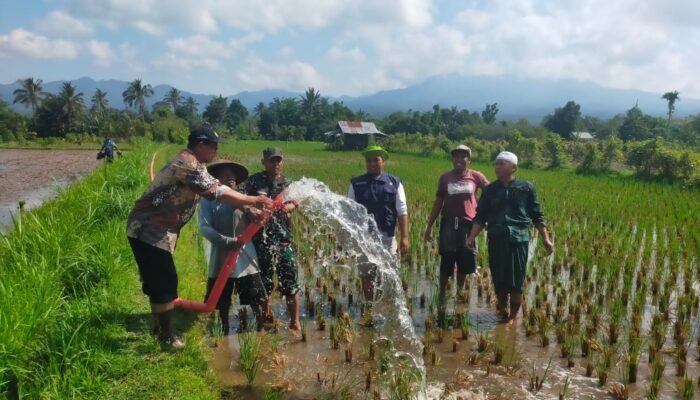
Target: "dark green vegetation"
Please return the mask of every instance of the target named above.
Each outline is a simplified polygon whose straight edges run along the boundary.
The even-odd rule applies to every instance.
[[[519,154],[527,165],[559,168],[572,164],[580,173],[606,173],[611,170],[629,168],[642,175],[694,186],[700,185],[700,116],[673,120],[675,105],[681,98],[678,92],[668,92],[659,97],[659,101],[666,101],[668,106],[667,119],[646,115],[637,105],[608,120],[588,116],[575,101],[569,101],[535,125],[525,119],[517,121],[498,121],[498,103],[486,104],[481,112],[434,105],[432,111],[416,111],[396,112],[377,120],[361,110],[353,111],[338,101],[331,101],[312,88],[297,98],[276,98],[267,104],[259,103],[250,111],[237,100],[229,101],[221,96],[213,97],[208,104],[198,104],[192,97],[184,98],[179,90],[173,88],[149,110],[145,104],[146,99],[153,96],[153,88],[139,79],[133,80],[122,94],[123,104],[109,104],[105,92],[97,89],[93,94],[78,92],[72,84],[66,82],[57,95],[43,93],[41,79],[28,78],[20,81],[21,87],[14,92],[14,102],[22,104],[33,112],[29,118],[8,110],[7,104],[0,102],[0,142],[9,142],[11,146],[52,147],[73,146],[99,146],[103,137],[114,137],[122,144],[136,138],[146,138],[161,142],[184,143],[190,128],[207,122],[224,136],[247,139],[324,141],[323,133],[332,130],[338,120],[371,120],[389,136],[386,144],[395,151],[442,152],[450,147],[450,142],[468,142],[480,147],[480,157],[490,157],[495,150],[506,148]],[[580,132],[589,133],[595,139],[579,140]],[[198,114],[198,106],[205,108]]]

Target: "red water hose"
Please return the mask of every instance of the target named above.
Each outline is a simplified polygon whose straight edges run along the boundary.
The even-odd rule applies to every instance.
[[[175,306],[180,308],[202,313],[206,313],[213,312],[215,309],[226,282],[233,270],[241,249],[229,252],[222,266],[207,300],[206,303],[196,302],[178,298],[175,301]],[[246,243],[250,242],[255,234],[259,231],[266,221],[260,223],[250,223],[238,238],[239,242]],[[277,196],[274,200],[273,211],[282,207],[282,196]]]

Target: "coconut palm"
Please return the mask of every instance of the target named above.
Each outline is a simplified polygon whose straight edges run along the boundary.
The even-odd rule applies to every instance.
[[[661,96],[663,99],[667,100],[668,104],[668,120],[670,123],[672,116],[672,115],[675,110],[675,102],[680,100],[678,91],[675,91],[671,92],[667,92]]]
[[[91,99],[91,107],[90,111],[94,114],[103,114],[107,110],[109,103],[107,97],[107,93],[100,89],[96,89]]]
[[[130,107],[137,109],[143,120],[147,111],[145,100],[148,97],[152,96],[154,93],[151,84],[142,85],[141,79],[135,79],[134,81],[130,82],[126,90],[122,94],[124,103]]]
[[[77,93],[74,85],[69,82],[64,82],[58,95],[57,96],[60,106],[60,111],[64,124],[64,132],[68,132],[73,126],[76,120],[79,119],[85,110],[85,105],[83,99],[84,94],[81,92]]]
[[[18,103],[22,104],[26,107],[32,109],[32,113],[35,113],[36,109],[40,106],[45,94],[42,90],[42,85],[43,81],[40,79],[35,79],[31,77],[26,79],[17,81],[21,87],[13,91],[14,98],[13,103]]]
[[[189,96],[185,100],[183,105],[187,111],[187,114],[192,116],[197,115],[198,108],[199,104],[193,97]]]
[[[262,115],[266,108],[265,104],[263,102],[259,102],[254,108],[253,110],[255,115],[258,117],[259,117]]]
[[[308,117],[311,117],[317,113],[318,113],[319,106],[321,101],[321,96],[319,91],[317,91],[313,88],[308,88],[303,96],[300,96],[300,101],[299,101],[303,114]]]
[[[178,89],[173,87],[165,96],[163,99],[163,101],[171,106],[173,111],[176,111],[178,107],[182,103],[184,99],[181,93]]]

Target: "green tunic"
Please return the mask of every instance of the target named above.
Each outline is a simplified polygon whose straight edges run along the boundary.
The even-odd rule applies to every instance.
[[[545,227],[545,222],[536,193],[534,186],[529,182],[516,179],[505,185],[501,181],[496,181],[488,185],[484,190],[477,206],[477,214],[474,221],[482,226],[486,226],[489,256],[489,265],[494,286],[497,292],[508,291],[523,292],[528,256],[528,247],[530,236],[530,224],[540,227]]]

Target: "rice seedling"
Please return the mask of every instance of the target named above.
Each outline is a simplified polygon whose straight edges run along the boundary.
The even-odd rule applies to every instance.
[[[470,320],[468,312],[465,312],[461,317],[459,321],[460,323],[461,340],[467,340],[469,336],[470,328]]]
[[[682,380],[677,383],[676,391],[679,399],[684,400],[691,400],[695,398],[695,384],[693,378],[687,374],[685,374]]]
[[[561,388],[558,394],[558,399],[561,400],[565,400],[570,388],[570,384],[571,382],[570,377],[566,376],[564,383]]]
[[[240,354],[240,364],[245,374],[248,385],[252,385],[261,367],[261,338],[254,332],[245,332],[238,335]]]
[[[538,393],[541,389],[545,382],[547,378],[551,368],[552,358],[550,358],[548,363],[544,370],[540,373],[537,368],[534,359],[531,366],[532,367],[528,370],[529,378],[529,390],[534,393]]]

